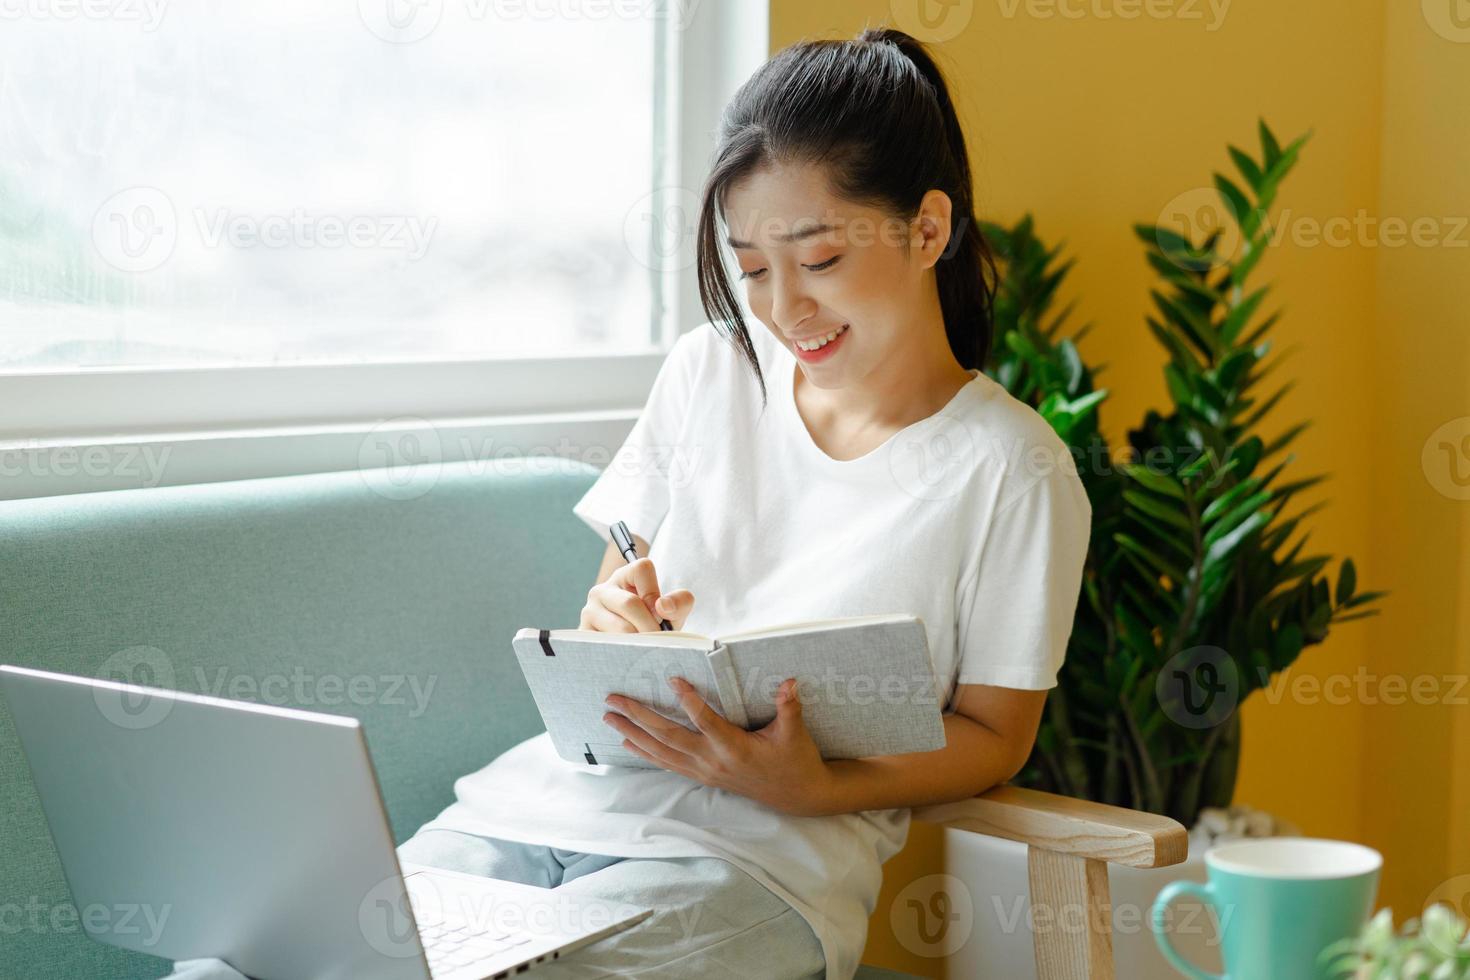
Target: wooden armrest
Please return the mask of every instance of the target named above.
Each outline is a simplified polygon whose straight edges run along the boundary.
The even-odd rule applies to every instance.
[[[974,798],[913,809],[914,819],[1023,843],[1038,849],[1139,868],[1156,868],[1182,863],[1188,852],[1188,832],[1176,820],[1158,815],[1002,784]]]

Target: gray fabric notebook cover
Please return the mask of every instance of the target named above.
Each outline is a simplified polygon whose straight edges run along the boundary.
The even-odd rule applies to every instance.
[[[679,632],[617,634],[592,631],[521,629],[513,639],[513,648],[557,752],[562,758],[584,764],[658,768],[622,747],[622,735],[602,720],[608,693],[626,694],[693,731],[667,680],[680,675],[728,721],[752,731],[775,719],[774,695],[785,677],[797,677],[805,723],[825,759],[850,758],[936,750],[946,745],[934,671],[922,622],[910,615],[881,615],[785,626],[715,638]]]

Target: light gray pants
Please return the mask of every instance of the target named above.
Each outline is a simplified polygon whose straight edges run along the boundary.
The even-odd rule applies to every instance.
[[[818,938],[797,911],[734,864],[715,857],[629,858],[585,853],[474,835],[448,830],[422,830],[398,848],[400,861],[550,888],[654,909],[653,914],[635,925],[537,967],[527,975],[540,980],[587,980],[610,977],[668,980],[699,977],[714,980],[804,980],[824,977],[825,959]]]

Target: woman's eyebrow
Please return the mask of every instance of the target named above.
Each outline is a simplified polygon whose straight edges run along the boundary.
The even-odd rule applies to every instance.
[[[829,231],[835,230],[837,226],[829,224],[819,224],[790,233],[776,236],[776,241],[780,244],[787,244]],[[728,236],[727,241],[732,248],[741,249],[752,249],[756,247],[752,244]]]

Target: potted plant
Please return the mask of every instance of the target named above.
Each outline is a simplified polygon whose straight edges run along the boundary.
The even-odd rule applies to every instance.
[[[1110,868],[1115,908],[1137,907],[1140,925],[1113,922],[1120,975],[1172,975],[1141,921],[1159,888],[1170,879],[1203,876],[1202,850],[1217,835],[1295,832],[1232,802],[1241,742],[1238,705],[1338,624],[1368,615],[1381,592],[1358,592],[1353,562],[1344,558],[1333,587],[1324,572],[1331,556],[1301,554],[1309,533],[1297,530],[1321,502],[1286,517],[1294,497],[1323,480],[1318,474],[1292,480],[1285,448],[1309,425],[1302,421],[1269,441],[1258,432],[1265,417],[1293,386],[1289,381],[1264,394],[1263,383],[1283,357],[1271,358],[1268,334],[1280,313],[1260,313],[1269,287],[1248,285],[1270,239],[1269,210],[1310,132],[1283,148],[1262,120],[1259,158],[1231,146],[1228,152],[1244,184],[1217,172],[1213,178],[1225,218],[1198,243],[1173,228],[1134,226],[1158,279],[1147,327],[1169,356],[1164,370],[1171,406],[1166,413],[1149,410],[1121,453],[1114,454],[1099,431],[1099,412],[1106,396],[1076,346],[1091,326],[1069,332],[1070,306],[1054,312],[1054,300],[1073,262],[1039,240],[1029,214],[1012,227],[983,226],[998,259],[995,344],[988,373],[1045,417],[1072,450],[1093,507],[1093,525],[1080,600],[1059,685],[1051,691],[1031,759],[1013,782],[1071,796],[1164,814],[1191,828],[1191,860],[1181,867],[1147,872]],[[1221,247],[1226,231],[1242,245],[1231,252]],[[1002,922],[997,936],[1029,935]]]
[[[1409,919],[1399,933],[1394,932],[1391,909],[1383,909],[1366,925],[1359,936],[1336,943],[1324,950],[1319,961],[1332,976],[1360,980],[1470,980],[1470,928],[1447,904],[1435,903],[1425,910],[1422,919]]]

